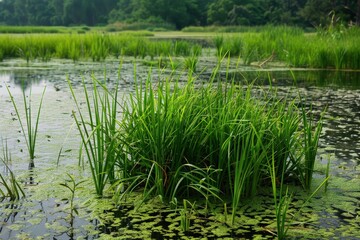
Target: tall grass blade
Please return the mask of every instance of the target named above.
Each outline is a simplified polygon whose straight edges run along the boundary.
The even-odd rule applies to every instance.
[[[37,140],[38,128],[40,119],[40,115],[44,96],[46,88],[45,86],[41,96],[39,105],[38,110],[35,116],[36,117],[35,124],[36,125],[33,125],[32,118],[33,118],[32,114],[31,95],[31,89],[29,95],[29,100],[27,101],[25,92],[24,89],[22,93],[23,97],[23,102],[24,106],[25,116],[26,125],[24,125],[24,124],[16,103],[12,94],[8,86],[6,85],[7,90],[16,113],[26,143],[30,158],[31,161],[35,158],[36,138]]]

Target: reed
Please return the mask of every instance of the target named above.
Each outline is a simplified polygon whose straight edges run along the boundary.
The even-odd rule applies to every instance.
[[[184,199],[183,202],[183,208],[180,213],[180,226],[182,231],[184,232],[189,231],[191,224],[191,220],[195,206],[195,203],[192,203],[187,200]]]
[[[325,179],[328,179],[330,178],[330,171],[331,157],[329,153],[328,158],[325,174]],[[324,188],[325,194],[327,191],[329,182],[328,184],[328,180],[326,180],[326,182]]]
[[[3,201],[4,199],[8,199],[9,201],[13,201],[21,199],[21,197],[25,197],[25,194],[22,188],[16,179],[16,178],[13,172],[6,166],[8,168],[9,174],[10,175],[8,179],[1,174],[0,175],[0,187],[1,185],[0,192],[0,200]]]
[[[196,72],[196,69],[198,61],[198,57],[194,55],[189,57],[188,57],[184,59],[184,63],[185,69],[186,69],[191,72],[194,73]]]
[[[126,147],[128,170],[124,177],[137,176],[138,187],[142,186],[145,196],[162,196],[163,201],[178,202],[173,199],[186,199],[190,197],[199,196],[211,205],[211,201],[222,201],[221,195],[231,198],[232,214],[232,223],[235,223],[237,209],[243,198],[256,195],[259,188],[264,187],[271,176],[267,169],[270,159],[274,159],[274,168],[276,179],[293,180],[302,183],[304,175],[310,176],[312,172],[305,173],[304,163],[302,130],[300,126],[304,117],[294,101],[276,101],[272,92],[267,92],[255,97],[252,92],[251,84],[245,89],[229,79],[216,80],[218,75],[215,70],[209,83],[196,86],[194,76],[190,72],[186,85],[180,85],[176,76],[172,75],[153,85],[150,72],[147,81],[139,82],[135,77],[135,94],[131,94],[123,109],[124,117],[122,121],[120,138]],[[306,130],[312,132],[311,128],[307,125]],[[272,152],[272,146],[276,146],[276,151]]]
[[[201,198],[206,210],[215,203],[230,199],[231,211],[231,223],[235,225],[237,211],[244,198],[255,196],[260,188],[269,186],[269,178],[274,189],[274,183],[280,183],[280,194],[284,193],[283,185],[289,181],[301,184],[306,188],[310,186],[321,128],[321,120],[315,128],[305,110],[297,105],[298,99],[290,101],[279,99],[273,90],[257,89],[250,83],[244,86],[229,78],[230,74],[223,78],[218,74],[219,68],[215,68],[209,81],[198,84],[196,77],[190,70],[187,75],[187,83],[180,82],[181,76],[173,72],[167,76],[162,75],[156,83],[150,70],[147,79],[136,79],[136,65],[134,65],[134,91],[120,104],[117,99],[118,87],[112,92],[103,84],[93,77],[92,82],[92,89],[87,89],[83,82],[86,105],[86,113],[81,109],[74,90],[69,82],[70,89],[78,112],[74,116],[82,141],[83,151],[88,159],[96,192],[101,197],[108,182],[115,193],[114,197],[118,203],[132,192],[138,190],[143,192],[142,202],[154,196],[159,196],[164,202],[176,204],[181,200],[193,198]],[[284,222],[289,199],[286,193],[284,198],[274,198],[279,223]],[[286,235],[285,225],[279,225],[278,233]],[[122,113],[122,118],[118,120],[117,111],[120,106]]]
[[[224,41],[224,37],[223,35],[219,35],[214,38],[214,43],[216,50],[216,54],[219,58],[220,55],[222,58],[223,53]]]
[[[180,40],[181,41],[175,41],[174,46],[174,56],[189,56],[191,52],[191,46],[189,42]]]
[[[8,86],[6,86],[8,92],[21,128],[22,133],[26,142],[27,147],[31,162],[35,157],[35,152],[37,140],[38,129],[40,117],[41,109],[46,88],[45,86],[40,99],[39,107],[34,117],[32,111],[31,96],[32,98],[31,89],[27,101],[25,90],[22,92],[26,123],[23,123],[22,117],[19,111],[18,106],[14,99]],[[34,125],[33,118],[35,118],[35,123]]]
[[[287,212],[291,199],[288,194],[288,187],[286,190],[284,195],[283,191],[284,184],[285,166],[282,166],[280,180],[278,177],[280,176],[276,172],[279,170],[274,158],[275,154],[275,145],[272,145],[272,151],[273,153],[270,161],[269,162],[269,171],[271,179],[271,184],[272,188],[274,205],[275,209],[276,222],[277,232],[277,239],[281,240],[286,238],[287,233],[289,228],[286,226],[287,220]],[[278,184],[279,186],[279,192],[278,189]]]
[[[20,47],[18,49],[18,55],[26,60],[27,64],[29,64],[30,60],[31,60],[35,59],[36,55],[34,54],[36,54],[34,50],[35,50],[33,45],[32,38],[27,38],[29,39],[25,39],[24,44]]]
[[[94,61],[102,61],[111,55],[118,57],[121,55],[139,57],[143,58],[150,56],[151,58],[163,56],[187,56],[194,55],[199,56],[201,53],[201,46],[197,44],[182,40],[173,42],[171,40],[153,41],[148,39],[140,33],[105,34],[96,32],[85,34],[57,34],[53,35],[47,34],[17,35],[0,35],[0,48],[3,58],[7,58],[20,57],[25,59],[28,63],[33,60],[39,59],[43,61],[48,61],[53,57],[69,59],[76,61],[83,59],[91,59]]]
[[[93,61],[103,61],[109,54],[109,49],[111,45],[109,37],[105,35],[94,35],[92,40],[91,47],[91,51],[90,55],[91,55]]]
[[[221,48],[222,54],[226,53],[234,57],[241,55],[245,64],[249,64],[255,62],[260,62],[272,56],[271,61],[278,61],[283,62],[290,66],[295,67],[325,68],[344,69],[358,69],[359,65],[360,47],[356,44],[359,40],[358,27],[353,27],[348,29],[344,29],[344,33],[339,37],[334,38],[331,34],[309,34],[305,33],[299,28],[280,26],[268,26],[263,28],[260,32],[250,32],[246,33],[229,35],[225,38],[215,37],[214,43],[218,54]]]
[[[110,91],[93,76],[92,77],[92,83],[91,96],[83,79],[83,89],[85,96],[88,119],[85,116],[81,108],[69,79],[68,82],[76,107],[78,113],[78,117],[74,111],[73,115],[81,137],[84,150],[88,159],[93,180],[96,192],[101,197],[107,184],[115,181],[115,165],[119,155],[121,154],[119,147],[117,124],[117,100],[118,84],[110,97]],[[101,95],[100,90],[103,89],[102,94]]]
[[[304,169],[303,173],[304,183],[304,187],[310,191],[312,180],[312,176],[313,174],[317,151],[319,140],[322,128],[322,121],[321,119],[314,125],[312,116],[306,118],[306,112],[304,108],[302,109],[303,123],[303,127],[304,141],[303,145],[305,162],[304,163]]]
[[[3,143],[3,155],[0,159],[1,161],[4,165],[9,176],[8,177],[4,176],[0,173],[0,201],[7,199],[10,201],[15,201],[21,199],[21,197],[25,197],[25,193],[16,178],[14,174],[11,170],[8,165],[9,162],[11,162],[11,155],[9,151],[6,142],[5,146]]]

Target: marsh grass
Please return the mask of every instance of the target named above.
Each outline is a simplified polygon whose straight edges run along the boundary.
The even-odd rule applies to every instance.
[[[47,34],[15,35],[0,35],[0,51],[2,54],[2,58],[9,58],[20,57],[25,59],[28,63],[33,60],[39,59],[43,61],[48,61],[52,58],[58,58],[71,59],[75,61],[82,59],[91,59],[94,61],[102,61],[111,56],[119,57],[120,55],[144,58],[148,56],[152,58],[163,56],[189,56],[194,55],[199,56],[201,53],[201,46],[198,44],[182,40],[173,41],[169,40],[155,41],[147,38],[141,34],[136,32],[127,34],[123,33],[114,34],[96,33],[84,34],[57,34],[53,35]]]
[[[184,63],[185,69],[186,69],[194,73],[195,73],[197,68],[198,58],[198,57],[194,55],[189,57],[188,57],[184,59]]]
[[[6,86],[8,92],[21,128],[22,133],[24,137],[28,151],[30,159],[30,161],[33,161],[35,157],[35,153],[37,140],[38,130],[39,123],[41,110],[46,87],[44,87],[40,100],[38,109],[34,117],[32,111],[33,110],[32,103],[32,95],[31,90],[27,97],[24,89],[22,92],[23,101],[25,116],[25,124],[21,115],[16,102],[8,86]],[[35,124],[34,122],[35,119]]]
[[[84,27],[71,27],[51,26],[0,26],[0,32],[3,33],[23,34],[38,33],[52,34],[57,33],[77,32],[81,29],[84,30]]]
[[[331,157],[329,154],[325,173],[325,178],[327,179],[331,178],[330,177],[330,169],[331,161]],[[327,191],[329,183],[328,180],[327,180],[325,184],[324,188],[325,194]]]
[[[7,199],[10,201],[14,201],[18,200],[23,197],[25,197],[25,193],[16,178],[14,174],[8,165],[11,161],[11,155],[9,151],[6,142],[5,146],[3,143],[3,155],[0,159],[1,161],[4,165],[8,174],[8,177],[7,177],[0,173],[0,201]]]
[[[272,186],[273,190],[279,235],[286,235],[286,216],[291,197],[285,189],[287,183],[303,184],[304,188],[308,189],[311,183],[318,142],[321,130],[321,119],[315,127],[310,114],[296,104],[302,97],[290,100],[278,97],[275,88],[266,89],[257,87],[250,83],[242,85],[226,74],[224,78],[218,74],[220,67],[215,68],[209,80],[205,82],[199,82],[192,70],[184,73],[187,77],[186,82],[182,80],[183,75],[173,72],[168,75],[162,75],[154,81],[151,69],[146,79],[138,79],[134,64],[134,93],[129,93],[121,104],[117,99],[118,83],[114,91],[110,91],[105,84],[92,77],[92,88],[88,89],[83,81],[83,89],[87,109],[83,110],[69,81],[70,89],[75,102],[77,112],[74,116],[82,141],[82,151],[86,156],[89,163],[96,192],[99,196],[103,196],[106,185],[114,195],[115,201],[119,204],[132,192],[142,192],[141,204],[152,197],[159,197],[164,202],[176,207],[178,203],[186,202],[184,209],[188,207],[189,199],[202,199],[196,206],[208,211],[216,204],[228,202],[231,207],[231,225],[236,225],[238,209],[245,198],[257,195],[260,188]],[[182,228],[186,230],[189,223],[184,210]],[[117,114],[118,108],[123,112],[120,120]],[[280,191],[276,190],[280,183]]]
[[[181,230],[185,232],[188,231],[189,231],[191,224],[191,220],[192,216],[194,213],[196,206],[195,207],[195,202],[193,203],[189,202],[188,200],[184,199],[183,202],[183,209],[181,209],[180,214],[180,224]]]
[[[322,128],[322,116],[319,121],[314,126],[314,121],[312,116],[308,117],[305,115],[307,115],[304,108],[302,110],[303,121],[304,141],[304,155],[305,159],[304,166],[304,185],[306,189],[311,189],[312,178],[317,151],[319,141]]]
[[[4,199],[8,199],[9,201],[13,201],[18,200],[23,197],[25,197],[25,194],[22,188],[18,182],[14,174],[8,167],[4,162],[5,165],[8,169],[9,173],[9,177],[7,178],[0,174],[0,200],[3,201]]]
[[[123,108],[124,116],[121,122],[120,138],[126,148],[126,159],[121,161],[127,163],[127,171],[123,172],[125,179],[136,176],[136,183],[123,181],[121,184],[142,187],[145,199],[151,196],[160,196],[166,202],[178,203],[178,199],[200,198],[205,200],[205,208],[215,202],[230,198],[232,207],[231,220],[232,224],[236,224],[236,212],[243,199],[250,196],[255,196],[260,188],[268,186],[269,180],[274,175],[275,181],[303,183],[303,176],[312,176],[312,170],[304,168],[305,159],[301,124],[309,119],[303,119],[302,110],[298,108],[294,101],[277,100],[276,93],[270,90],[260,89],[256,95],[251,84],[246,87],[239,84],[230,79],[218,79],[217,69],[207,84],[195,84],[196,78],[190,72],[186,83],[180,83],[175,75],[167,76],[154,84],[150,72],[146,80],[138,81],[135,77],[135,93],[130,95]],[[312,127],[308,124],[303,127],[313,135]],[[269,172],[267,166],[273,161],[273,172]]]
[[[87,117],[81,108],[69,79],[68,80],[69,85],[77,110],[77,115],[74,111],[73,115],[79,131],[82,141],[83,148],[89,162],[90,168],[96,191],[96,193],[101,197],[107,184],[115,181],[115,164],[120,153],[117,128],[117,100],[118,84],[110,97],[110,91],[93,76],[92,77],[92,88],[90,94],[83,79],[83,90],[85,94]]]
[[[288,229],[287,222],[287,212],[291,201],[291,197],[288,192],[288,188],[287,187],[284,194],[284,184],[285,166],[283,166],[281,170],[282,171],[281,178],[282,179],[278,179],[278,174],[275,172],[279,170],[275,163],[275,147],[273,144],[272,148],[272,152],[273,152],[271,160],[269,163],[269,170],[271,178],[271,184],[272,188],[274,205],[275,209],[276,222],[277,234],[277,239],[281,240],[286,238],[287,233]],[[279,184],[279,190],[277,189]]]
[[[111,44],[109,41],[110,40],[108,36],[104,35],[100,36],[98,35],[94,35],[91,46],[91,54],[90,52],[93,61],[100,61],[105,60],[105,59],[109,54],[109,50],[112,45]],[[115,49],[115,55],[119,54],[118,53],[118,49]]]
[[[263,61],[271,56],[271,61],[283,62],[292,67],[326,68],[341,69],[359,69],[360,49],[359,44],[355,44],[359,41],[359,27],[344,28],[340,37],[334,37],[330,34],[306,34],[301,28],[282,26],[269,26],[261,28],[263,30],[256,32],[248,32],[240,34],[234,34],[225,36],[221,35],[215,36],[213,42],[216,49],[217,55],[226,53],[233,57],[241,56],[245,65]]]

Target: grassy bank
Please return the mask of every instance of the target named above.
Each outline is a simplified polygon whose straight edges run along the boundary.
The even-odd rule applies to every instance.
[[[91,59],[95,61],[100,61],[110,56],[118,57],[122,55],[127,56],[144,57],[148,56],[152,58],[162,56],[186,56],[199,55],[200,44],[209,47],[216,48],[218,58],[227,55],[235,58],[239,58],[244,65],[254,65],[262,68],[273,62],[290,67],[332,69],[360,69],[360,30],[356,27],[339,29],[335,28],[322,29],[315,33],[306,33],[300,28],[281,26],[265,26],[260,28],[247,28],[241,33],[205,32],[193,32],[186,29],[182,32],[150,32],[144,31],[136,32],[125,32],[114,34],[108,34],[96,31],[85,34],[8,34],[0,35],[0,60],[19,57],[28,60],[39,59],[45,61],[55,58],[61,58],[77,60],[82,59]],[[211,31],[207,27],[202,31]],[[28,27],[24,27],[26,33]]]
[[[91,33],[89,34],[42,34],[20,35],[0,35],[0,59],[13,58],[24,58],[28,62],[37,59],[44,61],[48,61],[52,58],[57,58],[72,59],[76,61],[80,59],[91,59],[94,61],[100,61],[110,56],[118,57],[121,55],[127,56],[142,57],[150,56],[152,58],[158,56],[187,56],[192,54],[194,48],[197,52],[200,46],[188,42],[179,40],[177,41],[152,41],[144,37],[150,34],[147,32],[135,32],[131,33],[118,34]]]
[[[258,33],[246,33],[228,36],[224,35],[219,35],[214,38],[214,44],[218,53],[228,54],[234,57],[240,56],[245,64],[250,64],[255,62],[260,67],[264,67],[267,63],[275,61],[284,63],[291,67],[347,69],[360,69],[360,46],[358,43],[360,40],[360,29],[356,27],[345,29],[331,29],[323,30],[315,34],[305,34],[302,29],[286,27],[268,27]]]
[[[100,31],[105,28],[101,27],[97,27],[79,26],[70,27],[58,26],[6,26],[2,25],[4,26],[0,26],[0,33],[7,34],[17,34],[38,33],[48,34],[59,33],[84,33],[92,31]]]

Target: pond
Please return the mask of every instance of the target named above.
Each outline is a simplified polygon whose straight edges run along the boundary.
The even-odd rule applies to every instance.
[[[48,63],[34,62],[28,66],[23,60],[10,60],[0,64],[0,137],[2,141],[2,153],[7,152],[11,153],[11,157],[7,163],[8,168],[0,161],[1,174],[8,177],[10,168],[19,182],[23,183],[26,196],[23,200],[11,203],[5,200],[0,203],[0,239],[109,239],[113,237],[119,239],[208,238],[212,239],[225,238],[245,238],[270,239],[274,238],[275,218],[271,195],[266,190],[254,199],[249,199],[242,205],[236,220],[236,227],[231,227],[224,223],[226,216],[223,206],[216,207],[218,214],[194,213],[189,232],[182,232],[180,226],[180,215],[178,211],[167,208],[159,203],[160,199],[154,199],[135,210],[132,202],[138,200],[136,194],[127,203],[115,209],[110,198],[98,199],[94,194],[89,170],[83,159],[79,159],[80,139],[72,114],[75,107],[67,82],[67,77],[74,86],[76,94],[81,101],[84,94],[81,88],[82,79],[89,83],[92,75],[111,86],[120,77],[120,92],[122,96],[133,91],[134,73],[134,63],[136,67],[136,78],[145,79],[149,73],[149,68],[139,61],[128,58],[120,65],[118,60],[108,60],[101,63],[54,60]],[[286,68],[257,69],[253,66],[230,70],[239,79],[256,80],[262,88],[277,87],[278,93],[287,96],[300,93],[307,104],[312,103],[313,111],[318,114],[327,108],[320,143],[314,185],[314,189],[323,181],[328,160],[331,160],[331,165],[329,185],[326,193],[322,190],[302,207],[307,195],[295,188],[290,190],[293,194],[289,212],[295,216],[289,231],[291,237],[299,239],[307,238],[311,239],[328,238],[357,239],[360,233],[360,71],[346,71],[342,72],[318,70],[294,69],[292,73]],[[39,132],[34,166],[29,160],[24,139],[5,85],[7,85],[21,109],[22,88],[29,97],[31,88],[32,103],[36,110],[45,85],[46,89],[41,115]],[[73,213],[70,191],[61,184],[71,184],[71,178],[67,174],[75,175],[75,182],[80,184],[75,193],[74,205],[79,214]],[[154,82],[163,74],[167,74],[171,71],[161,71],[155,67],[152,71]],[[199,80],[205,80],[211,74],[211,67],[199,72]],[[211,66],[211,62],[205,59],[202,61]]]

